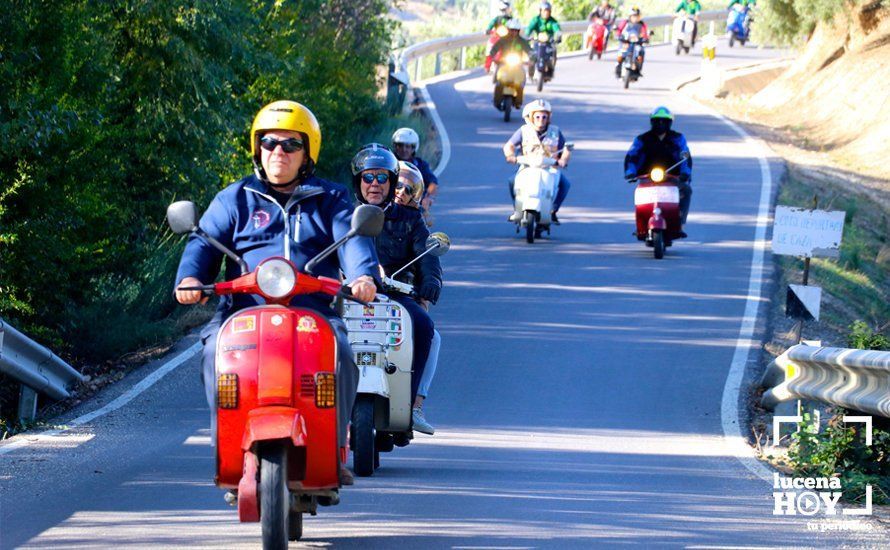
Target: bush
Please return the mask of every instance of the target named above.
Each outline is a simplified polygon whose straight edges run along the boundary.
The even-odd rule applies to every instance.
[[[838,13],[849,12],[852,7],[860,3],[860,0],[764,0],[758,3],[758,14],[756,21],[755,30],[761,38],[771,43],[787,45],[796,43],[809,37],[817,23],[833,19]]]
[[[850,327],[851,332],[848,336],[848,343],[850,347],[858,349],[871,350],[890,350],[890,340],[885,335],[874,332],[864,321],[856,321]]]
[[[377,97],[377,66],[386,60],[392,30],[385,0],[308,0],[284,2],[253,0],[123,0],[118,2],[13,0],[0,14],[0,173],[4,174],[0,202],[0,315],[61,354],[98,360],[169,336],[171,314],[176,311],[171,291],[179,250],[164,226],[165,205],[176,198],[189,197],[201,205],[226,184],[250,173],[247,133],[254,113],[266,102],[288,97],[307,104],[320,120],[324,141],[318,171],[324,176],[341,178],[364,134],[385,116]]]

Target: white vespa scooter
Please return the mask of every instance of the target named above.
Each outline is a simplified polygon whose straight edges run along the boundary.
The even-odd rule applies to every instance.
[[[514,181],[514,213],[511,218],[516,224],[517,234],[524,227],[527,243],[534,243],[535,238],[540,238],[544,230],[550,235],[551,214],[561,172],[556,159],[538,155],[518,155],[517,162],[520,166]],[[570,150],[574,149],[574,144],[566,143],[565,147]]]
[[[377,300],[369,304],[344,303],[344,316],[351,345],[360,374],[357,397],[353,410],[351,429],[351,445],[354,471],[359,477],[371,476],[380,464],[380,452],[391,452],[395,446],[407,446],[413,436],[411,421],[412,417],[411,386],[413,346],[413,332],[410,317],[401,305],[386,296],[378,294]],[[427,239],[425,252],[391,276],[383,279],[385,293],[397,292],[408,295],[414,295],[413,285],[397,281],[395,277],[426,254],[441,256],[450,249],[450,240],[445,233],[436,232]]]
[[[688,54],[693,46],[692,39],[695,22],[692,16],[687,14],[683,14],[674,19],[672,30],[672,35],[675,45],[675,54],[678,55],[683,51]]]

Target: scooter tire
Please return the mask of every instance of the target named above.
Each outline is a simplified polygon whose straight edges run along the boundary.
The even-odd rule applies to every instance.
[[[627,71],[624,76],[623,79],[623,87],[628,90],[631,77],[630,76],[630,71]]]
[[[264,550],[279,550],[288,548],[290,499],[287,487],[287,453],[284,441],[273,441],[261,445],[259,451],[260,473],[260,517],[263,546]]]
[[[682,48],[682,43],[678,40],[675,47],[675,55],[679,56],[681,52]]]
[[[528,211],[525,214],[525,219],[526,239],[528,244],[533,244],[536,236],[537,235],[536,230],[537,220],[534,212]]]
[[[653,235],[653,247],[654,255],[655,259],[663,259],[665,252],[665,244],[663,232],[659,231],[655,231]]]
[[[354,443],[353,449],[353,464],[355,474],[361,477],[368,477],[374,474],[374,464],[376,436],[374,417],[374,403],[372,399],[364,396],[357,399],[354,405],[351,431]]]
[[[540,72],[539,77],[539,78],[537,82],[537,91],[540,92],[542,91],[544,83],[544,74]]]
[[[732,48],[734,44],[735,40],[734,34],[731,34],[729,38],[729,42],[728,44],[730,48]]]
[[[303,530],[302,512],[291,511],[288,518],[288,541],[297,541],[302,538]]]
[[[513,98],[509,96],[504,96],[502,100],[502,104],[503,118],[504,122],[510,123],[511,118],[511,112],[513,105]]]
[[[593,59],[595,51],[595,48],[593,44],[591,44],[589,52],[589,55],[588,59],[591,60]],[[599,57],[599,54],[596,55]]]
[[[598,60],[602,58],[602,51],[598,51],[600,52],[597,52],[597,58]]]

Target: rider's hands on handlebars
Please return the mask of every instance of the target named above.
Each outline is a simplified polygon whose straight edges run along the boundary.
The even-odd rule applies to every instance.
[[[438,285],[431,282],[427,282],[421,285],[418,295],[421,299],[426,300],[433,303],[437,303],[442,288]]]
[[[204,295],[200,290],[176,290],[175,297],[180,304],[187,305],[199,303],[206,303],[209,297]],[[202,282],[196,278],[192,277],[185,277],[176,287],[188,287],[203,286]]]
[[[506,161],[509,163],[513,164],[517,163],[517,159],[516,155],[510,155],[506,156]]]
[[[359,300],[366,302],[372,302],[376,295],[376,286],[372,278],[368,276],[360,276],[351,283],[349,285],[353,296]]]
[[[568,164],[568,160],[563,158],[559,158],[557,162],[560,167],[562,168],[566,168]]]

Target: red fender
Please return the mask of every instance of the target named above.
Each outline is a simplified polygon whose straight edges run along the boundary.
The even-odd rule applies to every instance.
[[[250,452],[255,443],[261,441],[283,439],[290,439],[295,447],[305,447],[307,440],[307,433],[305,421],[299,410],[291,407],[273,406],[251,410],[248,414],[241,446],[243,451]]]
[[[250,452],[245,454],[244,459],[243,475],[238,485],[238,499],[237,503],[238,507],[239,519],[242,522],[258,522],[260,518],[257,496],[257,487],[258,483],[257,479],[258,467],[256,454]]]
[[[650,218],[648,225],[649,230],[667,230],[667,223],[664,217],[660,216],[654,216]]]

